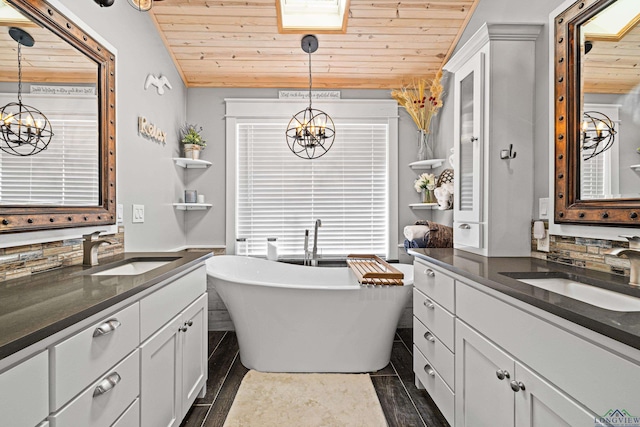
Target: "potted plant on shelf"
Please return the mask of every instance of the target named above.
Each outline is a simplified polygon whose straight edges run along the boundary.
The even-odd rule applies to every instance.
[[[184,149],[184,155],[186,158],[199,159],[200,151],[206,147],[206,142],[201,134],[204,129],[196,124],[185,123],[180,129],[180,136]]]
[[[414,183],[414,187],[417,192],[422,194],[422,203],[436,203],[436,199],[434,194],[434,190],[436,187],[436,183],[435,174],[423,173],[418,178]]]

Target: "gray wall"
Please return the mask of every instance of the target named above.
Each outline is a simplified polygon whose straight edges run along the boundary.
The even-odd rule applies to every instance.
[[[201,154],[201,158],[213,162],[213,166],[206,170],[189,171],[186,181],[189,188],[195,189],[214,205],[211,210],[190,212],[186,218],[186,227],[187,241],[189,245],[224,245],[225,241],[225,123],[224,119],[225,107],[224,98],[278,98],[278,89],[222,89],[194,88],[188,90],[187,113],[188,120],[203,125],[208,145]],[[404,109],[399,108],[399,180],[397,189],[399,201],[399,236],[402,236],[402,230],[405,225],[413,223],[416,219],[432,219],[451,224],[451,212],[412,211],[407,205],[421,201],[419,195],[412,187],[417,174],[406,166],[416,160],[417,148],[416,126]],[[390,99],[390,90],[348,90],[341,90],[341,99]],[[451,143],[446,146],[438,144],[435,155],[444,158],[448,157]],[[448,132],[451,141],[452,128],[442,132],[445,138]],[[434,171],[438,173],[445,167],[449,167],[447,162],[443,167]]]
[[[125,246],[126,251],[141,251],[168,250],[185,245],[184,224],[184,213],[175,211],[172,205],[182,195],[184,170],[175,166],[171,158],[178,155],[177,128],[185,119],[186,89],[149,15],[135,10],[124,0],[117,0],[111,8],[100,8],[93,0],[60,0],[66,7],[117,49],[117,177],[118,203],[124,204]],[[162,145],[137,135],[137,119],[140,114],[167,132],[167,145]],[[144,80],[149,73],[166,75],[173,87],[160,97],[153,87],[144,91]],[[145,205],[145,222],[141,224],[131,223],[133,203]]]

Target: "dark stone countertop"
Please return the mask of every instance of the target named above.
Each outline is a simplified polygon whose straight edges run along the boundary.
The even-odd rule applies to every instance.
[[[211,253],[181,251],[156,253],[152,252],[127,253],[100,260],[100,266],[72,266],[0,282],[0,360],[39,341],[165,280],[209,258]],[[171,261],[167,264],[139,275],[115,275],[92,276],[87,274],[88,270],[95,272],[116,266],[134,260],[148,258]]]
[[[625,312],[608,310],[533,286],[520,281],[503,273],[522,278],[566,277],[578,281],[640,298],[640,288],[628,285],[628,278],[621,276],[575,267],[529,257],[485,257],[460,250],[450,249],[410,249],[409,254],[507,295],[635,348],[640,350],[640,312]]]

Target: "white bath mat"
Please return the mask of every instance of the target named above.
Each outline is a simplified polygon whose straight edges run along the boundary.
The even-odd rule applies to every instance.
[[[387,424],[375,390],[368,374],[310,374],[264,373],[251,370],[244,377],[223,427],[325,427],[343,426],[348,427],[383,427]]]

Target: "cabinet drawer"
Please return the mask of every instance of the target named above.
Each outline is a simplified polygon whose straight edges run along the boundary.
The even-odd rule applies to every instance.
[[[432,365],[451,389],[455,391],[454,384],[454,354],[426,327],[415,317],[413,319],[413,340],[414,344],[432,364]]]
[[[141,300],[140,305],[141,324],[140,328],[141,332],[141,341],[145,340],[154,333],[186,307],[206,291],[206,268],[203,266],[179,278]]]
[[[441,270],[429,264],[416,260],[414,263],[414,286],[424,293],[427,296],[438,303],[452,313],[455,313],[454,305],[455,293],[454,295],[455,285],[454,279],[446,274]]]
[[[51,427],[75,427],[79,426],[110,427],[115,421],[136,398],[139,394],[140,383],[139,378],[139,351],[137,350],[119,364],[106,372],[104,376],[90,386],[61,410],[50,417]],[[98,387],[103,387],[103,392],[98,391]]]
[[[453,227],[454,241],[454,245],[466,246],[476,248],[482,248],[483,236],[483,224],[462,222],[454,222]]]
[[[131,405],[126,409],[125,413],[121,415],[111,427],[139,427],[140,409],[140,401],[138,397]]]
[[[7,426],[22,427],[31,427],[39,423],[46,418],[49,412],[48,401],[48,353],[45,351],[0,374],[0,423]]]
[[[624,408],[632,414],[640,413],[640,404],[638,400],[638,384],[640,384],[640,366],[547,321],[537,317],[468,285],[457,282],[456,306],[460,318],[511,354],[516,358],[596,414],[604,414],[611,408]]]
[[[51,351],[51,367],[52,391],[51,402],[53,411],[58,409],[115,364],[139,345],[139,304],[135,303],[112,315],[104,318],[99,322],[53,347]]]
[[[431,364],[418,349],[415,345],[413,348],[413,369],[417,378],[422,384],[451,426],[454,425],[454,394],[449,388],[437,372],[430,370]]]
[[[449,350],[454,351],[454,317],[447,311],[435,302],[416,289],[414,287],[413,294],[413,304],[414,316],[418,318]]]

